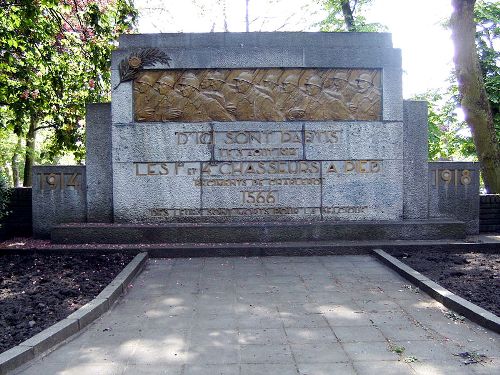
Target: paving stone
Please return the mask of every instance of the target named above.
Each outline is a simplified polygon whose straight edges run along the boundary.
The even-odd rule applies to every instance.
[[[450,363],[450,361],[423,360],[411,363],[410,365],[417,375],[439,375],[443,374],[464,375],[470,375],[475,374],[472,367],[461,364],[455,363]],[[489,374],[493,374],[491,371]]]
[[[268,374],[291,375],[297,375],[297,370],[294,364],[241,364],[241,375],[259,375]]]
[[[334,332],[336,336],[340,341],[344,343],[351,342],[355,342],[380,341],[385,342],[385,338],[378,328],[371,326],[346,326],[344,327],[334,327]]]
[[[241,363],[293,363],[293,359],[288,345],[272,344],[274,345],[240,345],[241,353]]]
[[[163,366],[141,365],[128,365],[124,371],[121,375],[154,375],[158,374],[161,375],[182,375],[182,366]]]
[[[353,361],[389,361],[398,359],[398,355],[390,350],[388,342],[355,342],[353,343],[346,343],[342,344],[344,349]]]
[[[204,365],[187,365],[182,375],[240,375],[240,370],[239,365],[235,364],[211,365],[206,364]]]
[[[311,363],[304,363],[298,365],[300,375],[330,375],[334,374],[351,375],[357,375],[351,363],[321,363],[317,364]]]
[[[238,343],[244,345],[254,344],[257,345],[284,344],[283,345],[287,343],[287,339],[285,335],[285,331],[281,328],[273,329],[274,328],[264,329],[260,329],[255,328],[251,329],[240,329],[238,337]]]
[[[330,329],[322,327],[320,328],[301,328],[285,327],[287,338],[290,343],[297,344],[315,343],[326,342],[330,342],[334,343],[338,341],[337,338]]]
[[[70,342],[21,369],[18,374],[174,374],[299,374],[303,375],[358,374],[497,374],[499,369],[500,336],[469,322],[455,324],[444,316],[441,305],[423,294],[404,289],[400,279],[358,280],[366,266],[371,276],[385,272],[372,257],[320,257],[274,258],[199,259],[149,260],[143,273],[139,275],[134,287],[106,313],[87,327]],[[453,353],[477,350],[489,356],[484,364],[464,366]],[[348,264],[352,279],[341,283],[333,270],[337,264]],[[234,266],[235,281],[227,294],[216,290],[228,284],[228,272],[219,270]],[[264,276],[264,265],[272,271],[289,269],[291,273],[270,278]],[[287,287],[283,280],[299,282],[307,287],[308,293],[296,293],[297,286]],[[388,339],[392,345],[405,346],[405,351],[400,355],[390,351]],[[200,279],[209,287],[206,293],[200,293]],[[319,276],[310,273],[314,267],[324,267]],[[404,358],[415,356],[418,362],[405,363]],[[263,293],[274,286],[276,290],[271,293]],[[346,294],[353,299],[342,299]]]
[[[354,361],[353,365],[358,375],[371,375],[380,373],[386,375],[414,375],[415,373],[411,367],[404,363],[396,361],[368,361],[358,362]]]
[[[317,342],[319,343],[307,344],[292,344],[290,345],[296,361],[298,365],[306,363],[320,363],[343,362],[347,362],[349,359],[339,343]]]

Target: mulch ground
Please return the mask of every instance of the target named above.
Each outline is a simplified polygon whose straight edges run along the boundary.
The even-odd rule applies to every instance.
[[[392,252],[391,254],[412,268],[418,271],[447,289],[461,297],[493,313],[500,317],[500,254],[490,253],[477,253],[473,252],[465,253],[447,253],[436,251],[426,251],[425,253],[411,254],[407,254],[403,252]]]
[[[132,259],[132,255],[113,254],[103,255],[1,255],[0,249],[0,353],[20,343],[63,319],[98,295]]]

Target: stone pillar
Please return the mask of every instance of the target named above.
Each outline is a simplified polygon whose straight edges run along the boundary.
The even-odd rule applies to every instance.
[[[113,221],[113,187],[111,125],[111,103],[97,103],[95,104],[88,104],[86,110],[86,152],[87,192],[87,218],[89,222],[98,222],[109,223]]]
[[[403,106],[404,113],[403,170],[404,177],[403,181],[404,185],[403,212],[404,219],[428,219],[428,213],[427,193],[428,179],[428,139],[427,102],[421,101],[404,101]]]
[[[85,166],[35,166],[32,171],[33,179],[32,195],[33,229],[33,236],[39,238],[49,238],[52,228],[57,225],[63,223],[82,223],[86,222],[86,195]]]
[[[479,163],[467,162],[430,162],[429,167],[429,213],[432,218],[451,218],[463,221],[466,225],[466,234],[470,235],[479,233]]]

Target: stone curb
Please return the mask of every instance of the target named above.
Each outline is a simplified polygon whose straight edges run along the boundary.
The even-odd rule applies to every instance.
[[[480,325],[497,333],[500,333],[500,318],[492,313],[456,295],[400,261],[380,249],[373,249],[373,252],[380,261],[417,286],[433,298],[447,307],[475,322]]]
[[[6,374],[11,371],[34,358],[39,354],[47,351],[81,330],[108,310],[122,293],[126,291],[131,280],[138,274],[148,257],[146,252],[137,254],[133,259],[98,296],[76,311],[64,319],[46,329],[18,345],[0,354],[0,375]]]

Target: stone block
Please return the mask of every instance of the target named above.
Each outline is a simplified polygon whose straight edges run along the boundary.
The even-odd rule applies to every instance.
[[[125,162],[154,161],[158,162],[175,161],[185,162],[190,161],[208,161],[211,157],[210,141],[211,135],[211,128],[209,124],[205,123],[134,123],[129,125],[115,126],[113,129],[113,158],[114,162]]]
[[[200,176],[201,164],[196,162],[179,164],[171,161],[167,164],[154,162],[143,162],[139,163],[113,163],[114,175],[113,187],[114,205],[114,216],[115,222],[151,222],[164,221],[172,215],[171,209],[199,209],[201,205],[201,186],[197,186]]]
[[[401,161],[388,159],[379,161],[360,160],[344,161],[322,161],[322,174],[323,184],[322,195],[323,219],[328,220],[398,220],[402,218],[402,201],[403,193],[402,186]]]
[[[172,33],[150,34],[122,34],[119,39],[119,49],[152,47],[156,48],[175,47],[185,48],[194,47],[207,47],[256,46],[260,47],[307,46],[314,45],[320,47],[347,47],[351,46],[392,47],[392,38],[390,33],[335,33],[313,32],[253,32],[249,33],[239,32],[219,33]]]
[[[67,319],[72,319],[78,321],[78,329],[80,330],[87,326],[104,313],[109,309],[109,303],[108,299],[95,298],[83,306],[73,313],[69,315]]]
[[[148,47],[155,48],[159,48],[167,46],[176,47],[190,47],[191,34],[187,33],[161,33],[157,34],[122,34],[119,38],[119,49],[128,48],[143,48]],[[199,34],[203,36],[208,34]]]
[[[74,319],[66,318],[53,325],[27,340],[20,344],[21,346],[30,347],[33,349],[35,355],[37,355],[44,352],[63,341],[74,334],[78,332],[79,328],[78,324],[78,320]]]
[[[86,163],[87,197],[87,220],[90,222],[112,222],[113,214],[112,177],[113,172],[112,169],[111,106],[108,102],[107,104],[88,104],[86,108]]]
[[[298,67],[303,66],[303,49],[299,47],[293,47],[287,48],[281,47],[271,47],[267,48],[259,47],[236,47],[210,48],[161,48],[172,60],[167,64],[158,63],[145,69],[183,69],[230,68],[257,68],[280,67]],[[128,58],[132,51],[123,49],[115,51],[112,56],[112,61],[111,70],[118,72],[118,68],[121,61]]]
[[[49,238],[51,230],[55,225],[74,222],[79,223],[86,222],[87,215],[86,198],[86,171],[85,166],[36,166],[32,168],[33,179],[32,198],[33,220],[33,233],[35,237],[44,238]]]
[[[383,121],[403,121],[403,108],[402,85],[402,68],[393,67],[384,69],[383,74],[383,115]]]
[[[133,99],[132,82],[130,81],[120,83],[120,78],[117,70],[112,69],[111,73],[112,91],[112,100],[111,105],[112,121],[113,125],[120,124],[127,124],[133,122]]]
[[[34,358],[34,352],[32,347],[28,347],[19,345],[14,347],[13,348],[2,353],[0,353],[0,374],[6,374],[18,367]]]
[[[470,235],[479,233],[479,163],[465,162],[430,162],[428,174],[429,190],[429,216],[435,218],[451,218],[464,221],[466,225],[466,232]]]
[[[357,121],[359,122],[306,122],[304,126],[306,139],[305,146],[305,154],[304,158],[310,160],[330,160],[333,156],[336,160],[367,159],[402,159],[402,136],[403,130],[402,123],[393,123],[371,122]]]
[[[404,161],[403,165],[404,185],[404,219],[426,219],[428,216],[427,190],[428,192],[428,135],[427,112],[427,102],[404,101],[404,141],[403,146]]]
[[[325,67],[348,68],[401,68],[401,52],[399,49],[387,48],[373,48],[369,47],[352,45],[348,47],[340,47],[304,46],[304,66],[314,68]]]

